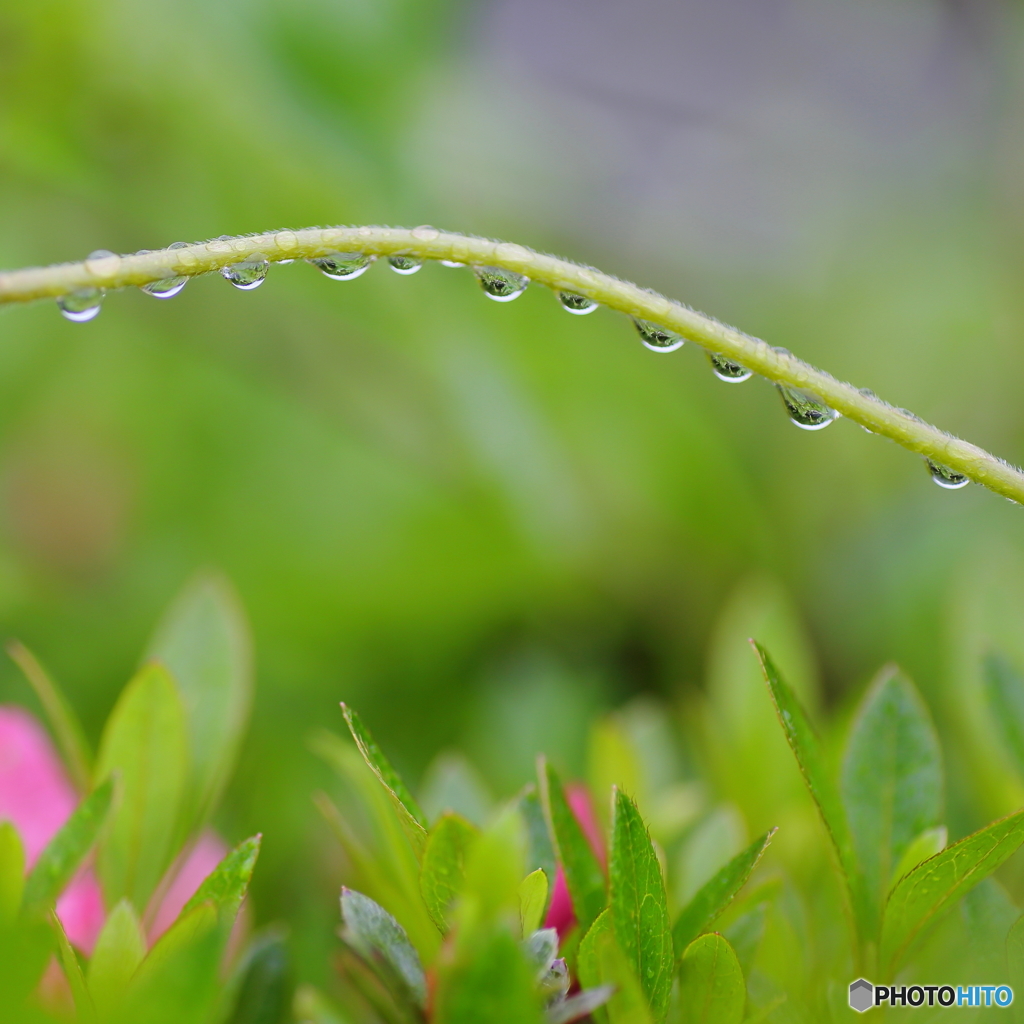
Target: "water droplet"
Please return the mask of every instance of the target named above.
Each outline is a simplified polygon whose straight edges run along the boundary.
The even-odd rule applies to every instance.
[[[942,464],[937,463],[927,458],[925,460],[927,468],[934,482],[940,487],[953,490],[965,487],[970,481],[967,476]]]
[[[634,317],[633,322],[645,346],[650,350],[661,353],[673,352],[683,346],[684,340],[680,335],[650,321]]]
[[[423,241],[435,241],[440,235],[439,230],[429,225],[422,225],[413,229],[411,233],[414,238]]]
[[[369,268],[375,257],[359,252],[349,252],[345,253],[335,252],[324,256],[311,258],[309,262],[319,268],[324,275],[333,280],[352,280],[362,275]]]
[[[464,267],[467,265],[461,262],[450,260],[442,259],[438,261],[440,265],[449,268],[459,268]]]
[[[108,250],[96,250],[89,254],[85,261],[85,268],[91,276],[106,280],[115,277],[121,267],[121,257]]]
[[[278,258],[272,261],[277,265],[284,265],[291,264],[295,262],[295,257],[287,257],[285,258]]]
[[[813,395],[801,390],[777,384],[777,387],[793,423],[803,429],[814,431],[822,429],[838,418],[839,413]]]
[[[99,314],[105,291],[99,288],[82,288],[58,297],[56,301],[63,316],[73,322],[86,322],[95,318]]]
[[[731,383],[738,383],[746,381],[753,376],[754,372],[718,353],[709,352],[708,356],[714,373],[720,380]]]
[[[575,315],[584,315],[592,312],[597,309],[599,304],[595,301],[585,296],[573,292],[559,291],[558,296],[559,302],[566,311]]]
[[[388,262],[392,270],[401,275],[410,275],[414,274],[420,270],[422,266],[422,260],[417,258],[403,255],[396,255],[388,258]]]
[[[260,286],[267,276],[269,265],[266,259],[259,257],[254,257],[248,260],[220,268],[220,274],[234,286],[241,290],[252,290]]]
[[[189,278],[185,276],[170,276],[141,286],[141,290],[154,297],[162,299],[172,298],[180,293],[188,282]]]
[[[529,283],[529,277],[502,268],[485,266],[473,268],[486,295],[495,301],[502,302],[512,301],[523,293]]]

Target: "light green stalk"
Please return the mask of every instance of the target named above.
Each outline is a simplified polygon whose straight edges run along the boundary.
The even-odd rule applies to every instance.
[[[515,244],[444,232],[428,226],[409,229],[363,226],[288,230],[224,239],[137,255],[93,257],[84,261],[0,273],[0,304],[58,297],[78,289],[140,286],[176,275],[195,276],[255,257],[271,260],[311,258],[337,252],[450,260],[471,265],[499,267],[524,275],[555,290],[578,293],[628,315],[652,321],[771,380],[813,394],[847,418],[1018,503],[1024,504],[1024,473],[1000,459],[818,369],[788,353],[653,292],[586,267]]]

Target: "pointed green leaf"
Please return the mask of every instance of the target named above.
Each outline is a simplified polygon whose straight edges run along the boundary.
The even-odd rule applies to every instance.
[[[886,977],[890,977],[918,936],[958,899],[998,868],[1024,841],[1024,810],[994,822],[981,830],[960,840],[920,865],[899,881],[889,897],[884,913],[881,946],[881,962]]]
[[[150,663],[139,672],[122,693],[105,726],[97,767],[98,778],[116,771],[119,775],[119,798],[110,827],[99,846],[98,872],[109,903],[127,897],[137,909],[145,907],[156,885],[176,854],[175,843],[188,770],[185,715],[176,686],[165,667]]]
[[[147,943],[138,918],[130,903],[121,899],[109,915],[97,939],[87,972],[89,992],[101,1018],[105,1018],[123,998],[129,982],[146,955]]]
[[[827,769],[825,758],[818,739],[803,709],[793,692],[782,678],[766,650],[755,641],[754,645],[781,726],[834,847],[849,893],[850,902],[855,911],[864,905],[863,887],[846,816],[836,787]]]
[[[48,915],[41,913],[27,917],[23,916],[10,927],[0,929],[0,1011],[8,1011],[20,1006],[22,1002],[37,985],[55,948],[56,940]]]
[[[894,868],[890,876],[888,888],[890,891],[896,885],[903,876],[907,874],[922,862],[936,855],[945,848],[948,840],[948,832],[944,825],[922,831],[905,850],[900,860]]]
[[[1024,777],[1024,678],[1003,654],[992,652],[984,660],[984,679],[987,698],[992,712],[992,718],[1018,773]]]
[[[653,1018],[643,991],[626,955],[616,940],[611,907],[598,916],[580,943],[577,958],[577,970],[581,986],[586,990],[609,985],[614,986],[614,993],[608,1002],[594,1013],[595,1020],[609,1024],[653,1024]]]
[[[341,910],[344,926],[343,937],[348,945],[364,959],[380,976],[389,990],[397,992],[407,1001],[422,1010],[426,1005],[426,980],[419,957],[400,924],[381,907],[366,896],[343,887],[341,898]]]
[[[82,727],[73,709],[59,688],[47,673],[33,653],[18,641],[11,641],[7,647],[8,653],[18,666],[32,687],[44,710],[75,786],[80,793],[89,791],[92,774],[92,755]]]
[[[406,786],[383,753],[355,711],[342,702],[341,708],[351,734],[366,763],[383,786],[394,803],[400,818],[418,856],[422,856],[426,841],[427,819]]]
[[[543,921],[548,899],[549,881],[542,868],[538,868],[526,876],[519,887],[520,910],[520,920],[524,937],[528,936],[540,928]]]
[[[645,824],[632,800],[618,788],[613,788],[612,836],[609,860],[609,903],[616,937],[640,982],[656,1021],[663,1019],[667,1010],[673,975],[674,961],[672,938],[668,916],[667,895],[659,861]]]
[[[519,798],[519,810],[525,824],[527,837],[527,871],[542,869],[550,881],[556,876],[557,860],[550,829],[542,802],[535,786],[531,783],[524,789]]]
[[[673,940],[677,956],[681,956],[692,941],[709,928],[718,916],[725,910],[745,884],[770,843],[777,829],[773,829],[757,839],[732,859],[701,887],[678,917],[673,930]]]
[[[204,903],[212,904],[216,909],[222,921],[233,922],[247,893],[261,846],[262,836],[258,834],[243,841],[225,857],[202,883],[182,910],[182,916],[189,913]]]
[[[63,927],[55,912],[51,912],[50,921],[57,943],[57,951],[63,972],[71,991],[79,1024],[94,1024],[96,1017],[96,1009],[85,980],[78,958],[70,944]]]
[[[233,588],[223,577],[205,573],[190,583],[167,611],[152,640],[145,659],[158,661],[168,668],[186,709],[190,778],[181,824],[182,836],[193,833],[213,810],[233,769],[249,715],[253,691],[251,643],[245,617]]]
[[[681,959],[680,970],[680,1003],[682,1010],[682,1021],[686,1024],[738,1024],[742,1021],[746,999],[746,990],[742,971],[735,953],[725,938],[716,933],[709,933],[698,938],[686,948]]]
[[[448,914],[452,901],[461,888],[464,880],[466,851],[478,833],[477,829],[457,814],[449,813],[443,815],[428,837],[423,857],[420,876],[420,887],[424,902],[431,917],[442,933],[449,929]]]
[[[506,807],[475,840],[468,849],[465,864],[465,880],[460,894],[459,917],[461,925],[474,924],[499,919],[504,922],[519,919],[519,889],[525,870],[525,832],[521,818],[513,804]]]
[[[0,825],[0,928],[9,927],[17,916],[21,905],[24,886],[25,855],[19,834],[11,822],[3,821]]]
[[[551,765],[542,760],[540,767],[545,803],[558,857],[564,872],[575,915],[582,932],[587,930],[606,905],[606,887],[603,871],[581,827],[569,805],[562,784]]]
[[[862,701],[852,726],[843,760],[841,779],[841,795],[865,889],[865,903],[858,908],[861,934],[872,939],[879,934],[882,910],[892,872],[915,837],[925,830],[937,826],[942,816],[943,784],[939,742],[928,712],[912,684],[892,665],[881,671]]]
[[[83,800],[40,855],[26,882],[22,907],[24,915],[43,913],[54,904],[97,839],[110,811],[113,788],[112,780],[108,780]]]

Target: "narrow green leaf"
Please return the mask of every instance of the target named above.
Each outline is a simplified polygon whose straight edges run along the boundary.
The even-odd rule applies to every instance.
[[[17,916],[21,905],[24,886],[25,854],[19,834],[11,822],[3,821],[0,825],[0,928],[9,927]]]
[[[202,574],[189,584],[171,606],[158,627],[145,658],[166,665],[181,696],[186,713],[190,767],[190,779],[181,821],[182,836],[193,833],[212,812],[232,771],[249,716],[253,689],[251,644],[248,627],[236,593],[225,578],[212,574]]]
[[[109,915],[98,938],[88,967],[87,978],[90,995],[101,1018],[107,1017],[124,996],[129,982],[146,955],[147,943],[138,918],[130,903],[121,899]]]
[[[577,957],[577,970],[581,986],[586,990],[611,985],[616,989],[607,1004],[595,1010],[593,1017],[600,1022],[610,1024],[653,1024],[653,1018],[643,991],[626,955],[617,941],[610,907],[599,915],[581,941]]]
[[[383,786],[394,803],[403,824],[418,856],[422,856],[426,843],[426,817],[403,782],[354,710],[342,702],[341,707],[346,722],[353,738],[366,763]]]
[[[558,776],[550,764],[541,759],[540,772],[547,813],[559,860],[563,869],[577,922],[584,933],[606,906],[606,886],[603,871],[580,825],[573,814]]]
[[[465,880],[460,895],[459,924],[464,927],[497,920],[502,922],[519,921],[519,888],[525,872],[525,828],[515,806],[509,804],[474,841],[467,851],[465,863]]]
[[[946,846],[948,839],[948,834],[946,826],[940,826],[923,831],[917,836],[906,849],[891,874],[888,887],[891,890],[901,878],[915,868],[919,864],[941,852]]]
[[[109,779],[83,800],[40,855],[25,885],[22,908],[24,916],[43,913],[53,905],[95,842],[108,816],[113,792],[113,782]]]
[[[368,897],[343,887],[341,897],[341,910],[344,926],[343,937],[348,945],[378,972],[389,990],[398,992],[411,1004],[421,1009],[426,1006],[426,980],[419,957],[400,924],[381,907]]]
[[[519,798],[519,810],[526,827],[527,841],[527,871],[542,869],[550,881],[555,877],[557,866],[557,859],[549,824],[539,795],[535,786],[531,783],[522,792]]]
[[[1019,774],[1024,778],[1024,679],[1011,662],[1002,653],[992,652],[985,657],[983,671],[985,690],[996,728]]]
[[[520,911],[520,920],[524,937],[528,936],[541,927],[548,901],[549,881],[542,868],[538,868],[525,877],[519,887]]]
[[[746,990],[742,971],[735,953],[725,938],[716,933],[709,933],[698,938],[687,947],[682,956],[680,968],[680,1000],[683,1024],[738,1024],[742,1021],[746,999]]]
[[[290,959],[286,937],[279,931],[272,931],[257,939],[247,953],[237,998],[227,1024],[285,1024],[292,1019],[290,1011],[292,980]]]
[[[841,776],[841,795],[863,881],[865,900],[859,908],[861,934],[875,940],[880,932],[882,911],[892,872],[916,836],[925,830],[936,827],[941,819],[943,779],[939,742],[927,710],[911,683],[893,665],[882,670],[863,699],[854,720],[844,755]]]
[[[656,1022],[665,1016],[672,984],[674,961],[672,935],[669,925],[667,895],[659,861],[645,824],[632,800],[618,788],[613,788],[612,836],[609,861],[609,901],[616,937],[640,982]]]
[[[96,1017],[96,1009],[88,988],[77,956],[70,944],[63,927],[55,912],[51,912],[50,921],[57,943],[57,951],[64,974],[70,988],[76,1011],[78,1024],[94,1024]]]
[[[182,915],[187,914],[206,902],[213,905],[222,921],[233,922],[247,893],[261,846],[262,835],[256,834],[241,843],[225,857],[202,883],[182,910]]]
[[[48,674],[33,653],[18,641],[10,641],[7,646],[8,654],[21,670],[35,692],[48,719],[76,789],[83,794],[89,790],[92,776],[92,755],[82,727],[73,709],[57,685]]]
[[[881,946],[881,963],[887,977],[891,977],[906,953],[921,933],[958,899],[998,868],[1024,841],[1024,811],[1020,811],[960,840],[920,865],[899,881],[889,897],[884,913]]]
[[[127,896],[136,908],[143,908],[177,851],[174,844],[185,790],[188,767],[185,713],[175,685],[165,667],[152,663],[143,668],[123,691],[105,727],[97,767],[98,778],[116,771],[119,775],[119,798],[110,827],[99,846],[98,872],[109,904]]]
[[[673,940],[677,956],[681,956],[690,943],[706,930],[729,905],[745,884],[773,838],[776,829],[772,829],[757,839],[733,858],[702,886],[679,915],[673,929]]]
[[[43,912],[29,916],[22,915],[12,926],[0,929],[0,1010],[7,1011],[20,1007],[31,991],[36,988],[55,947],[56,938],[48,916]]]
[[[850,902],[855,912],[864,905],[863,885],[845,812],[836,787],[827,769],[825,759],[818,739],[794,693],[782,678],[766,650],[755,641],[754,645],[781,726],[834,847],[849,893]]]
[[[420,875],[420,887],[424,902],[432,919],[443,933],[449,929],[448,914],[452,901],[460,890],[464,881],[466,852],[479,831],[467,821],[455,813],[444,814],[430,833],[424,852]]]

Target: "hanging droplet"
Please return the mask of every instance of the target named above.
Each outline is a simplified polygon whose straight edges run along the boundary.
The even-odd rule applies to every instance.
[[[188,276],[182,275],[171,275],[160,280],[141,286],[141,290],[154,297],[162,299],[172,298],[180,293],[188,282]],[[169,244],[168,249],[178,249],[188,247],[188,243],[181,241]]]
[[[346,253],[334,252],[324,256],[311,258],[309,262],[318,267],[324,275],[333,280],[352,280],[362,275],[369,268],[375,257],[359,252],[350,252]]]
[[[709,351],[708,355],[714,373],[720,380],[731,383],[740,383],[749,379],[754,375],[752,371],[720,354]]]
[[[241,290],[252,290],[260,286],[267,276],[269,265],[266,259],[256,256],[247,260],[221,268],[219,273],[235,287]]]
[[[634,317],[633,322],[645,346],[652,351],[662,353],[672,352],[683,346],[684,340],[680,335],[650,321]]]
[[[480,283],[487,296],[495,301],[502,302],[512,301],[523,293],[529,283],[529,277],[499,267],[475,267],[475,272]]]
[[[595,301],[585,296],[571,292],[559,291],[558,296],[559,302],[566,311],[575,315],[584,315],[592,312],[597,309],[599,304]]]
[[[777,383],[777,387],[793,423],[800,428],[813,431],[822,429],[838,418],[839,413],[812,394]]]
[[[68,293],[57,298],[57,304],[63,316],[73,322],[86,322],[92,320],[99,314],[105,291],[99,288],[87,287]]]
[[[399,274],[407,276],[414,274],[420,270],[423,264],[421,259],[402,255],[396,255],[388,258],[388,263],[392,270]]]
[[[438,261],[440,265],[449,268],[459,268],[464,267],[467,265],[461,262],[450,260],[442,259]]]
[[[925,462],[933,481],[940,487],[953,490],[965,487],[970,481],[966,475],[949,467],[926,458]]]
[[[295,262],[295,257],[287,257],[285,258],[278,258],[272,261],[277,265],[285,265],[290,264]]]

